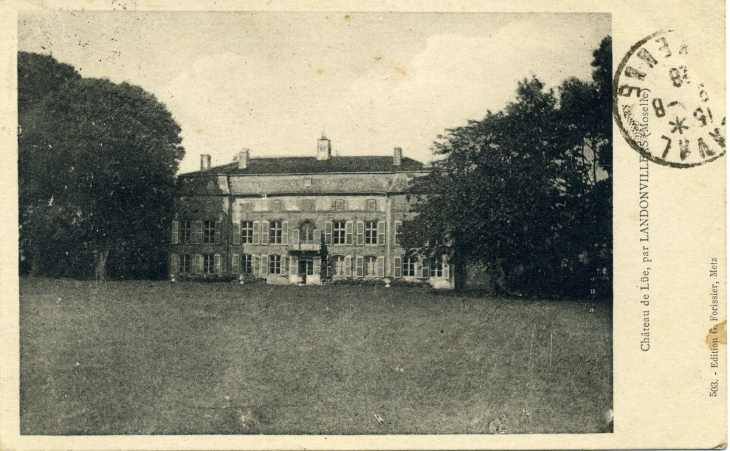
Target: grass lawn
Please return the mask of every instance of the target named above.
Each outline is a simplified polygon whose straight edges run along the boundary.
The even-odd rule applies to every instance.
[[[102,283],[44,279],[20,279],[21,391],[21,433],[45,435],[92,434],[437,434],[487,433],[489,422],[505,414],[508,433],[572,433],[609,432],[605,414],[612,406],[612,326],[610,306],[586,302],[509,300],[412,288],[330,286],[310,287],[225,284],[221,283],[117,282]]]

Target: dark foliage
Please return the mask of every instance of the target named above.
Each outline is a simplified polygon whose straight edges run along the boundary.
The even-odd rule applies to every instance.
[[[181,146],[180,129],[164,105],[142,89],[125,83],[115,84],[105,79],[82,79],[70,66],[56,62],[52,57],[20,52],[18,67],[19,91],[19,173],[21,241],[20,248],[25,270],[37,275],[85,278],[154,278],[166,276],[166,254],[164,247],[168,239],[167,225],[172,217],[174,177],[184,153]]]
[[[482,120],[469,122],[466,126],[449,130],[434,143],[435,152],[444,157],[436,162],[431,175],[414,180],[410,190],[420,199],[415,208],[416,218],[402,227],[405,245],[428,256],[447,254],[456,268],[457,287],[462,287],[465,279],[464,264],[478,263],[486,267],[495,290],[502,295],[515,294],[553,297],[611,297],[612,229],[612,197],[611,84],[611,39],[607,36],[595,52],[593,82],[585,82],[570,77],[557,91],[547,90],[537,78],[518,83],[515,100],[499,113],[488,112]]]
[[[187,281],[204,282],[222,282],[238,284],[241,280],[239,275],[231,274],[223,274],[219,275],[215,274],[197,274],[181,273],[176,276],[176,281],[181,282]],[[267,279],[265,279],[248,274],[244,274],[243,279],[244,285],[260,283],[265,283]]]
[[[327,283],[330,285],[337,286],[366,286],[381,287],[385,287],[385,282],[381,279],[373,279],[351,278],[343,278],[339,279],[333,279]]]

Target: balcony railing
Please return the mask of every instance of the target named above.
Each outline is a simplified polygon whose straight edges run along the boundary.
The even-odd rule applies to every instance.
[[[288,249],[292,250],[311,251],[319,251],[320,249],[320,245],[321,244],[317,243],[316,244],[312,242],[313,243],[306,243],[290,244],[288,245]]]

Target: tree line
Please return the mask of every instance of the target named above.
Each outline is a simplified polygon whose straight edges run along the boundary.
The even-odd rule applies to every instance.
[[[410,190],[418,201],[414,207],[415,219],[403,225],[403,241],[412,251],[431,256],[446,254],[455,265],[457,286],[465,286],[467,267],[478,267],[488,274],[491,286],[498,294],[568,297],[610,297],[612,272],[612,154],[611,37],[605,37],[593,54],[591,82],[568,77],[557,89],[548,89],[535,77],[518,82],[515,99],[499,112],[488,111],[484,119],[471,121],[465,126],[447,130],[433,145],[437,160],[430,175],[415,179]]]
[[[591,82],[568,77],[555,91],[536,78],[519,81],[514,100],[503,109],[438,136],[432,148],[439,157],[428,176],[414,179],[409,190],[416,199],[414,220],[402,225],[402,243],[414,252],[430,257],[447,254],[455,269],[457,287],[464,287],[467,266],[482,268],[496,293],[565,297],[610,296],[612,272],[612,206],[611,38],[605,37],[593,54]],[[105,79],[83,78],[72,66],[58,62],[52,56],[20,52],[18,57],[20,272],[51,277],[98,278],[158,278],[167,275],[167,244],[175,194],[175,175],[184,153],[178,125],[163,103],[142,89],[127,83],[116,84]]]
[[[142,88],[125,83],[116,84],[106,79],[83,78],[72,66],[58,62],[53,56],[18,52],[18,154],[20,247],[20,273],[52,277],[95,278],[158,278],[167,274],[167,254],[165,247],[169,238],[168,229],[172,216],[176,172],[184,154],[179,127],[166,107]]]

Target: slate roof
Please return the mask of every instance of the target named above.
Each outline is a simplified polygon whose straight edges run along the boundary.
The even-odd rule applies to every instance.
[[[238,162],[212,167],[208,170],[191,172],[183,175],[194,175],[199,174],[212,175],[216,174],[221,175],[229,174],[234,175],[295,174],[340,173],[385,173],[419,171],[424,170],[424,164],[407,157],[403,157],[400,166],[393,166],[393,156],[334,156],[327,160],[318,160],[312,157],[250,158],[246,169],[238,169]]]

